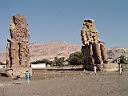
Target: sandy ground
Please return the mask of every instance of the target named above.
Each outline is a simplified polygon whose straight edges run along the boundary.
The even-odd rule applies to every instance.
[[[123,73],[124,74],[120,75],[116,72],[106,72],[108,73],[102,72],[103,73],[99,72],[95,76],[93,72],[86,71],[88,72],[78,71],[48,71],[40,70],[36,70],[34,71],[33,72],[33,76],[31,79],[30,83],[28,83],[24,80],[11,80],[11,78],[3,77],[0,76],[0,96],[128,96],[128,71],[123,72]]]

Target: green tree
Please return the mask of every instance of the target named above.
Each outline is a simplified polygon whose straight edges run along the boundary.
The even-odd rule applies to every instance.
[[[65,61],[65,59],[66,58],[62,57],[61,58],[55,57],[53,63],[55,64],[53,65],[59,66],[63,66]]]
[[[128,64],[128,58],[123,55],[122,54],[119,58],[120,63],[124,64]]]
[[[79,65],[83,64],[83,56],[82,52],[77,52],[70,54],[70,55],[68,59],[68,63],[72,65]]]
[[[41,59],[43,60],[38,60],[30,63],[33,64],[37,64],[41,63],[52,64],[52,61],[51,61],[47,59]]]

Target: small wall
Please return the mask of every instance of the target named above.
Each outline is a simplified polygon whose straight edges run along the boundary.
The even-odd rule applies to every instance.
[[[40,63],[38,64],[31,64],[31,68],[34,69],[42,69],[46,68],[46,63]]]
[[[19,68],[7,69],[6,72],[7,76],[12,76],[10,77],[14,78],[18,75],[20,78],[24,78],[26,71],[28,71],[32,77],[32,69],[31,68],[21,67],[17,67]]]

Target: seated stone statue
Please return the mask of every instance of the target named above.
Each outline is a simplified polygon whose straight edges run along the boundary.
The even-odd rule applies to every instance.
[[[107,63],[107,54],[106,49],[104,45],[104,42],[100,41],[99,37],[99,33],[97,32],[94,20],[88,19],[90,20],[84,20],[83,26],[81,30],[81,37],[83,45],[82,48],[82,52],[84,56],[84,67],[85,69],[89,69],[92,70],[94,65],[96,65],[98,69],[101,69],[101,67],[103,63]]]

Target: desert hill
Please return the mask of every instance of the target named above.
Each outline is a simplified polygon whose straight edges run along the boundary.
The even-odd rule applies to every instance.
[[[51,60],[55,59],[53,58],[55,57],[59,57],[57,58],[62,57],[68,58],[70,54],[76,52],[76,51],[80,51],[80,46],[71,44],[69,44],[62,42],[49,42],[51,43],[43,44],[30,44],[30,61],[34,61],[43,59],[44,58]],[[5,53],[0,53],[0,61],[2,62],[6,62],[6,57]]]
[[[122,55],[126,56],[127,58],[128,56],[128,48],[124,48],[114,47],[116,48],[111,48],[107,50],[108,58],[113,60],[117,58]]]
[[[42,44],[34,44],[30,45],[30,49],[31,61],[39,60],[40,59],[44,58],[52,60],[55,58],[53,57],[63,57],[68,58],[70,54],[76,52],[76,51],[80,51],[80,46],[71,44],[67,44],[63,42],[50,42],[52,43]]]
[[[55,59],[53,58],[56,57],[63,57],[68,58],[70,54],[81,50],[80,46],[73,44],[69,44],[62,42],[49,42],[51,43],[41,44],[30,44],[30,60],[33,61],[39,60],[45,58],[51,60]],[[122,55],[123,55],[127,56],[128,52],[128,48],[119,48],[115,47],[117,48],[110,48],[107,50],[108,58],[112,60],[113,60]],[[4,58],[6,58],[5,53],[0,53],[0,60],[1,62],[5,62],[6,59]]]

